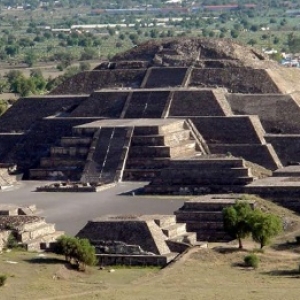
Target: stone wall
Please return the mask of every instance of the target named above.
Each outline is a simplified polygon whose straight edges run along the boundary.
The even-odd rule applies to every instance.
[[[229,92],[238,93],[279,93],[279,89],[275,83],[272,80],[266,71],[261,69],[239,68],[229,68],[225,69],[193,69],[190,80],[189,86],[194,87],[223,87],[227,88]]]
[[[255,123],[254,124],[253,120],[258,121],[256,117],[242,116],[220,117],[215,117],[212,116],[208,117],[192,117],[191,119],[198,130],[208,144],[261,144],[265,142],[263,135],[263,128],[259,122]]]
[[[140,91],[142,92],[134,91],[131,97],[130,102],[126,110],[124,118],[161,118],[168,100],[170,92],[168,91]]]
[[[272,94],[266,95],[253,95],[231,94],[227,94],[226,96],[234,113],[241,115],[258,115],[266,132],[271,133],[278,133],[287,134],[298,133],[300,129],[299,121],[300,115],[300,108],[298,103],[293,98],[293,94],[289,95]]]
[[[152,88],[167,87],[171,86],[174,87],[178,86],[182,86],[187,70],[187,68],[152,68],[148,77],[148,79],[145,85],[146,88]]]
[[[128,96],[128,92],[119,92],[95,92],[87,99],[78,106],[70,115],[70,117],[100,117],[115,118],[119,118],[123,109],[126,100]]]
[[[140,86],[146,71],[145,69],[131,69],[119,70],[105,70],[87,71],[79,73],[71,78],[67,79],[60,85],[51,92],[51,94],[56,94],[60,95],[67,94],[90,94],[96,90],[103,88],[120,88],[129,87],[134,88]]]
[[[175,91],[173,97],[170,108],[169,113],[169,117],[176,116],[225,116],[223,109],[218,102],[212,90],[200,90],[198,91]]]
[[[1,253],[3,249],[6,245],[8,240],[9,234],[10,236],[11,231],[7,230],[2,230],[4,231],[0,231],[0,253]]]
[[[20,99],[1,116],[0,121],[0,132],[22,132],[28,130],[35,122],[40,120],[45,117],[59,114],[64,113],[80,104],[87,97],[79,96],[64,96],[59,97],[55,96],[43,96],[45,97],[40,97],[24,98]]]
[[[283,165],[286,165],[295,163],[300,162],[300,156],[299,158],[300,148],[300,135],[298,134],[289,134],[291,135],[285,134],[267,134],[265,137],[267,142],[272,144],[272,145],[281,161]]]

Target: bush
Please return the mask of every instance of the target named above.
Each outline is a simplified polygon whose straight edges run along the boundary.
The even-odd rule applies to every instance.
[[[245,256],[244,261],[244,262],[247,267],[253,267],[255,269],[258,267],[259,263],[259,258],[258,256],[254,254],[252,254]]]
[[[18,247],[18,242],[14,234],[12,233],[10,233],[7,241],[6,247],[10,249],[13,249]]]
[[[5,283],[7,279],[7,276],[5,275],[0,275],[0,286],[3,286]]]

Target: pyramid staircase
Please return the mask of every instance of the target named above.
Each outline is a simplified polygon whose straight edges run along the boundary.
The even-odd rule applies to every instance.
[[[29,179],[40,180],[69,180],[76,181],[80,180],[81,174],[86,162],[86,158],[90,150],[90,148],[93,138],[93,134],[77,135],[73,129],[73,135],[69,137],[62,137],[60,140],[59,145],[53,146],[50,148],[50,152],[49,156],[41,158],[39,167],[35,169],[30,169],[29,174]]]
[[[123,173],[123,180],[134,181],[148,181],[153,179],[159,175],[162,168],[168,167],[171,159],[205,154],[207,147],[204,141],[197,138],[190,127],[187,126],[187,121],[179,120],[166,125],[149,127],[135,127],[131,140],[131,144]]]

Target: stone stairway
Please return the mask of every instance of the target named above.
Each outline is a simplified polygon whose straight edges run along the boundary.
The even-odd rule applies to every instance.
[[[67,137],[62,137],[58,146],[52,146],[50,149],[50,155],[46,157],[41,157],[39,167],[35,169],[30,169],[29,174],[30,179],[41,180],[66,180],[79,181],[81,174],[86,162],[86,158],[90,150],[90,146],[92,142],[93,136],[91,135],[78,135],[73,130],[73,136]]]
[[[192,232],[187,232],[186,225],[185,223],[177,223],[175,215],[153,215],[155,216],[150,216],[154,218],[154,222],[160,227],[163,234],[167,237],[167,241],[171,240],[172,241],[178,243],[183,243],[191,245],[193,245],[198,242],[197,241],[196,234]]]
[[[164,168],[168,166],[171,159],[176,158],[193,156],[201,153],[200,151],[201,147],[197,147],[198,143],[193,137],[190,130],[185,128],[185,121],[181,120],[179,121],[175,121],[169,124],[161,126],[145,127],[135,127],[131,141],[131,145],[129,151],[128,156],[123,174],[123,180],[146,181],[151,180],[160,174],[162,168]]]
[[[58,238],[64,234],[64,232],[55,230],[55,224],[46,223],[44,219],[40,219],[35,222],[22,224],[16,227],[17,235],[17,240],[29,251],[35,251],[44,250],[51,246],[51,243],[54,243],[56,240]]]
[[[254,178],[249,167],[247,167],[244,160],[240,158],[223,156],[209,155],[204,155],[202,156],[195,156],[188,159],[172,159],[169,164],[169,166],[161,171],[160,175],[153,179],[150,184],[144,187],[144,192],[151,194],[205,194],[231,192],[242,192],[244,186],[252,182]]]

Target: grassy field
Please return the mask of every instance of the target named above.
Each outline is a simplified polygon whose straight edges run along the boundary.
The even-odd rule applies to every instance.
[[[155,300],[159,299],[170,300],[188,300],[215,299],[230,300],[234,299],[245,300],[257,300],[261,299],[278,300],[299,300],[300,290],[299,280],[300,246],[295,243],[295,236],[300,235],[300,217],[292,212],[260,199],[259,204],[266,210],[277,214],[284,218],[286,225],[286,231],[274,241],[273,245],[266,248],[263,253],[257,253],[261,261],[257,270],[246,268],[243,264],[243,260],[246,255],[256,249],[257,245],[253,243],[250,239],[245,241],[245,251],[238,251],[236,241],[226,244],[210,244],[208,249],[193,248],[179,260],[162,270],[155,268],[135,268],[113,267],[114,272],[110,272],[110,267],[100,271],[99,267],[88,268],[86,273],[78,272],[69,268],[64,262],[61,257],[50,254],[40,255],[38,253],[14,252],[0,254],[0,273],[8,275],[8,279],[6,285],[0,288],[0,299],[35,300],[81,299],[89,300],[93,299],[114,300]]]
[[[199,249],[191,254],[187,254],[182,260],[163,270],[154,269],[122,268],[116,268],[114,272],[89,268],[86,274],[68,269],[58,257],[50,256],[39,258],[38,254],[34,254],[18,252],[2,254],[0,258],[0,271],[9,275],[7,283],[0,291],[1,299],[42,299],[46,300],[63,299],[118,299],[127,300],[136,299],[141,300],[168,299],[176,300],[221,299],[225,300],[238,299],[270,299],[274,300],[289,299],[299,299],[300,292],[298,267],[299,263],[299,254],[293,251],[268,249],[262,254],[258,254],[262,260],[259,268],[255,270],[245,268],[242,264],[246,252],[236,250],[236,246],[214,246],[214,248],[204,249]],[[11,265],[10,261],[19,262]],[[248,245],[249,250],[252,245]]]

